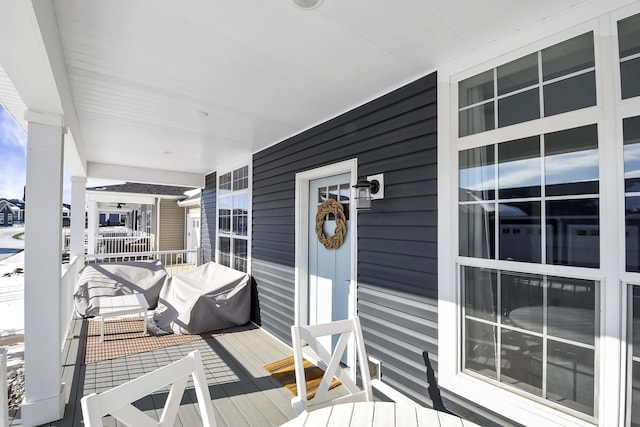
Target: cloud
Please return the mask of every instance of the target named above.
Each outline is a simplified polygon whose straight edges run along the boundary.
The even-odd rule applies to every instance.
[[[20,147],[26,153],[27,137],[26,132],[18,125],[10,114],[6,111],[2,105],[0,105],[0,143],[2,146],[13,147]]]

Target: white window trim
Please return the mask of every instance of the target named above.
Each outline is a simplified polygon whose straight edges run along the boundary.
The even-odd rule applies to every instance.
[[[216,176],[216,211],[215,222],[215,262],[220,263],[220,237],[245,239],[244,236],[222,235],[219,231],[219,212],[220,202],[219,185],[221,176],[229,173],[233,174],[233,171],[248,166],[248,185],[246,190],[241,190],[236,193],[239,194],[246,192],[248,196],[247,231],[246,242],[247,240],[247,273],[251,274],[252,256],[251,258],[252,238],[252,204],[253,198],[252,196],[253,170],[252,158],[245,162],[235,163],[232,168],[217,171]],[[230,267],[233,268],[232,261]],[[233,175],[232,180],[233,183]]]
[[[631,99],[620,102],[616,20],[638,13],[638,3],[611,13],[629,1],[614,1],[575,7],[568,16],[554,18],[533,29],[525,30],[515,38],[497,43],[490,48],[480,50],[449,64],[438,71],[438,203],[440,212],[457,212],[457,150],[482,145],[489,138],[496,142],[563,129],[597,122],[600,153],[600,191],[601,219],[601,246],[601,269],[593,269],[593,279],[601,281],[599,304],[601,308],[599,352],[595,356],[600,362],[600,372],[596,371],[597,395],[597,423],[601,425],[615,425],[624,420],[624,384],[621,384],[625,338],[620,309],[626,298],[620,283],[620,266],[624,261],[624,239],[617,238],[624,233],[624,196],[620,183],[623,178],[621,115],[638,116],[640,99]],[[596,67],[596,85],[598,106],[472,135],[458,140],[457,82],[474,75],[583,33],[593,30]],[[461,312],[457,272],[457,215],[439,215],[438,238],[439,304],[438,308],[439,366],[438,379],[441,387],[517,422],[529,425],[594,425],[588,422],[460,372]],[[571,273],[572,268],[534,264],[526,269],[551,274]],[[501,263],[491,262],[493,268],[502,268]],[[585,269],[577,269],[581,276],[585,276]]]

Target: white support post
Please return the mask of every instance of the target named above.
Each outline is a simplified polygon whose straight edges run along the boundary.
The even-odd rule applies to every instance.
[[[87,250],[88,254],[96,254],[96,242],[97,238],[99,217],[98,204],[96,201],[88,201],[88,219],[87,228],[88,242],[88,246]]]
[[[64,413],[64,396],[61,385],[62,359],[61,352],[60,311],[62,214],[63,138],[63,116],[26,111],[25,118],[28,122],[26,194],[26,208],[29,218],[25,236],[25,272],[24,276],[25,332],[25,399],[21,409],[22,425],[29,427],[61,419]]]
[[[74,176],[71,179],[71,242],[70,253],[71,257],[84,257],[85,251],[84,239],[85,235],[85,205],[86,183],[86,177]]]

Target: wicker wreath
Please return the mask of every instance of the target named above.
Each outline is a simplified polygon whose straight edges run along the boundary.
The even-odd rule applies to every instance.
[[[343,243],[347,228],[346,224],[346,220],[342,204],[334,199],[328,199],[319,206],[316,216],[316,224],[315,228],[319,241],[328,249],[338,249]],[[324,234],[323,229],[325,218],[328,213],[332,213],[335,217],[336,225],[333,236],[328,237]]]

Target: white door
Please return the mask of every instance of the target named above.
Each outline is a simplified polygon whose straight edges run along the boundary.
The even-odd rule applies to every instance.
[[[198,216],[190,212],[187,216],[187,227],[186,250],[192,250],[198,248],[200,243],[200,224],[199,211],[197,214]],[[189,263],[197,264],[197,254],[191,253],[187,256]]]
[[[351,266],[351,241],[349,236],[350,174],[347,173],[309,181],[309,213],[308,228],[309,232],[308,265],[309,276],[308,280],[309,288],[309,324],[316,324],[349,318],[349,301]],[[343,205],[347,228],[342,245],[335,249],[328,249],[320,241],[316,233],[316,215],[321,204],[329,198],[335,199]],[[336,218],[331,212],[324,216],[323,234],[327,237],[333,236],[336,228]],[[328,340],[325,345],[329,348]],[[335,346],[335,341],[331,346]]]

